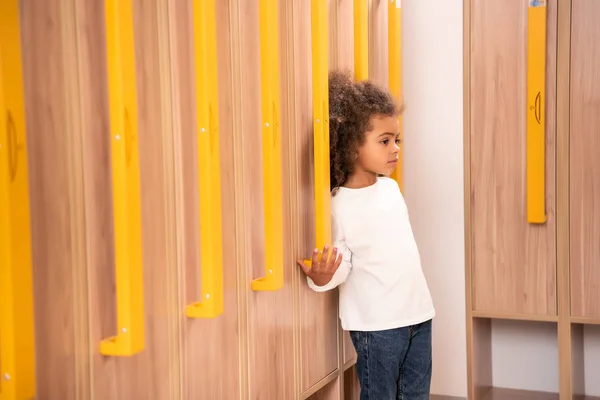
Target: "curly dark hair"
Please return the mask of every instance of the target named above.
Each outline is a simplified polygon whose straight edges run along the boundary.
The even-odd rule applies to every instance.
[[[366,133],[371,129],[370,124],[371,117],[376,115],[387,116],[397,116],[403,112],[403,106],[398,104],[390,93],[368,80],[355,82],[351,73],[347,71],[332,71],[329,75],[329,112],[330,134],[330,187],[332,191],[344,184],[352,172],[359,148],[364,142]]]

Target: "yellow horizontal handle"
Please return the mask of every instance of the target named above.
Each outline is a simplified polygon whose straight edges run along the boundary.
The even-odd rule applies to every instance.
[[[368,20],[369,4],[369,0],[354,0],[354,57],[355,79],[359,81],[369,79],[369,25]]]
[[[279,55],[278,0],[259,0],[260,47],[260,56],[262,129],[262,137],[264,220],[266,255],[265,276],[252,281],[252,290],[259,291],[275,291],[280,289],[284,286],[283,263],[283,210],[282,187],[282,167],[280,125],[280,80]]]
[[[101,354],[109,356],[131,356],[145,349],[145,329],[142,251],[139,154],[137,136],[138,122],[134,33],[132,0],[105,0],[105,14],[109,93],[110,131],[114,224],[117,315],[118,332],[116,336],[103,340],[100,345]]]
[[[193,1],[194,43],[196,90],[198,156],[198,181],[200,196],[200,242],[202,295],[201,300],[187,306],[186,315],[191,318],[214,318],[223,313],[223,278],[221,188],[221,177],[219,135],[219,111],[215,0]]]
[[[402,15],[401,0],[390,0],[388,11],[388,53],[389,57],[388,61],[389,69],[389,88],[391,93],[399,104],[402,102]],[[403,120],[401,114],[398,119],[400,130],[400,140],[397,166],[391,176],[398,184],[401,191],[403,191]]]
[[[527,152],[526,168],[527,194],[527,218],[529,223],[541,224],[546,222],[545,197],[545,98],[546,68],[546,14],[547,8],[544,1],[531,1],[528,11],[528,39],[527,84]]]
[[[311,8],[312,52],[312,70],[314,147],[314,192],[316,223],[316,247],[320,249],[331,242],[331,224],[330,203],[331,199],[330,180],[329,112],[329,89],[328,82],[329,76],[328,53],[328,26],[327,3],[320,0],[312,0]],[[311,258],[304,260],[306,264],[311,265]]]
[[[0,400],[22,400],[36,397],[34,322],[30,218],[29,191],[28,180],[25,112],[24,103],[20,30],[19,2],[15,0],[0,1]]]

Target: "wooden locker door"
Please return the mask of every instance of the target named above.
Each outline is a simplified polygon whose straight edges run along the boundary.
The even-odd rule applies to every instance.
[[[171,34],[171,46],[170,55],[173,80],[174,138],[178,236],[181,248],[179,264],[180,274],[179,318],[182,352],[182,399],[238,399],[243,390],[245,378],[239,374],[240,357],[239,336],[244,334],[238,321],[236,213],[235,206],[237,193],[234,180],[234,168],[236,162],[233,152],[235,137],[233,111],[233,90],[231,68],[231,53],[232,49],[229,2],[216,0],[215,15],[194,14],[194,9],[199,5],[199,1],[169,1]],[[210,190],[208,181],[199,181],[200,161],[198,136],[206,132],[198,131],[204,127],[199,114],[205,112],[200,96],[208,95],[209,87],[201,87],[206,79],[214,79],[214,76],[196,76],[196,66],[205,61],[217,63],[218,113],[217,122],[219,139],[220,175],[215,171],[215,178],[221,181],[221,213],[215,217],[220,219],[222,229],[223,313],[215,317],[191,318],[186,315],[187,306],[204,299],[209,289],[209,282],[202,282],[202,270],[218,267],[214,265],[205,265],[202,260],[201,237],[201,225],[214,223],[208,217],[200,214],[200,196],[215,196]],[[195,52],[195,46],[201,44],[203,18],[216,18],[215,28],[217,59],[213,59],[210,53]],[[213,135],[218,132],[206,126]],[[246,368],[240,373],[245,374]]]
[[[176,270],[172,268],[174,248],[168,245],[167,207],[169,178],[164,169],[165,144],[170,141],[170,130],[163,129],[165,122],[161,102],[170,95],[162,90],[162,83],[170,78],[161,74],[165,30],[158,23],[158,3],[135,0],[112,4],[113,15],[107,1],[77,1],[79,19],[77,27],[81,78],[79,83],[82,96],[81,107],[82,119],[81,123],[85,196],[85,215],[90,304],[89,326],[91,338],[92,363],[91,392],[97,399],[179,399],[178,338],[172,328],[178,319],[176,304]],[[119,334],[119,340],[138,335],[142,337],[132,340],[131,353],[121,355],[101,354],[101,341]],[[131,298],[114,296],[128,283],[120,278],[122,271],[128,275]],[[124,178],[113,173],[121,168],[129,175],[121,190],[117,189]],[[121,314],[122,307],[129,303],[131,320],[127,321]],[[125,220],[127,233],[141,228],[141,240],[122,231]],[[118,248],[124,249],[130,262],[119,262]],[[126,208],[116,220],[113,215],[126,204]],[[131,323],[121,327],[117,322],[118,318]],[[141,298],[133,297],[141,286],[143,291]],[[127,198],[112,198],[125,191]],[[139,178],[139,192],[135,190]],[[137,164],[140,173],[134,172]]]
[[[329,0],[330,20],[329,30],[330,38],[330,70],[338,69],[353,71],[354,67],[354,0]],[[348,332],[343,330],[340,325],[342,340],[340,351],[342,351],[342,364],[347,366],[355,361],[356,357],[356,353]]]
[[[598,75],[600,68],[600,26],[598,22],[600,15],[600,3],[592,0],[573,0],[572,5],[571,51],[570,130],[570,245],[571,313],[573,317],[588,318],[600,320],[600,297],[599,293],[600,281],[600,253],[597,245],[600,239],[600,161],[600,151],[600,81]]]
[[[241,263],[239,270],[239,293],[245,309],[240,312],[243,326],[240,330],[248,356],[248,392],[250,398],[270,400],[295,398],[294,329],[294,309],[292,275],[297,269],[291,247],[293,238],[290,226],[290,180],[292,164],[290,160],[290,122],[287,111],[291,105],[288,81],[288,49],[284,46],[287,30],[291,28],[289,2],[277,1],[234,0],[230,3],[233,8],[232,24],[235,29],[234,65],[236,81],[233,112],[237,120],[235,130],[236,151],[235,155],[236,177],[241,183],[236,188],[236,211],[240,211],[236,226],[243,242],[239,244]],[[262,291],[256,286],[265,286]],[[263,278],[262,283],[256,280]]]
[[[331,46],[330,69],[339,68],[354,71],[354,27],[353,0],[329,0],[330,20],[329,30],[331,39]]]
[[[389,0],[365,0],[369,2],[369,79],[382,87],[387,88],[389,80],[388,77],[388,14]]]
[[[471,229],[473,233],[472,252],[473,306],[475,311],[491,316],[507,314],[553,316],[557,314],[556,285],[555,163],[556,47],[557,5],[555,0],[548,1],[547,20],[546,103],[543,111],[546,125],[545,138],[545,198],[547,221],[543,224],[529,224],[527,217],[526,153],[527,125],[527,32],[528,0],[510,0],[499,2],[473,0],[471,6],[471,93],[464,94],[470,96],[471,118],[470,146],[471,160]]]
[[[297,180],[291,193],[296,193],[294,210],[298,213],[298,234],[300,238],[297,258],[310,258],[316,242],[316,223],[314,194],[313,115],[312,65],[311,1],[294,3],[294,62],[295,112],[294,143],[295,149],[290,160],[291,165],[297,165]],[[300,392],[305,392],[327,377],[333,379],[332,375],[338,371],[340,346],[339,342],[338,295],[337,290],[317,294],[308,287],[304,273],[298,268],[296,272],[299,279],[299,320],[300,328],[299,342],[301,369]],[[337,0],[328,2],[329,68],[337,58],[335,51]],[[326,392],[334,398],[341,388]]]
[[[86,395],[89,383],[87,352],[89,344],[87,336],[87,302],[85,266],[85,241],[83,235],[83,209],[81,185],[81,168],[77,161],[78,130],[77,123],[77,56],[75,52],[74,15],[72,5],[58,0],[39,2],[20,1],[22,52],[30,193],[32,249],[34,292],[36,371],[36,398],[72,400]]]

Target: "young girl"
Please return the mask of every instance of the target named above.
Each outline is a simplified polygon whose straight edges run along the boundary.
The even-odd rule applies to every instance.
[[[428,287],[421,268],[419,252],[413,235],[405,202],[396,182],[388,177],[398,163],[399,125],[397,117],[402,111],[395,103],[392,96],[369,81],[355,82],[349,74],[334,71],[329,78],[331,183],[331,216],[333,249],[326,245],[322,251],[315,249],[312,256],[312,268],[298,261],[306,275],[309,286],[318,293],[339,287],[339,313],[343,329],[349,331],[357,354],[357,371],[361,389],[360,400],[428,400],[432,368],[431,321],[435,313]]]

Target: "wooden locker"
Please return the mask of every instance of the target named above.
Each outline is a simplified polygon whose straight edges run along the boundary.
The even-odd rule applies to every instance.
[[[199,1],[169,1],[170,53],[163,55],[170,64],[173,87],[173,121],[174,163],[177,233],[180,250],[178,257],[179,278],[178,315],[178,330],[181,337],[182,399],[239,398],[244,391],[245,368],[238,370],[241,361],[240,336],[245,334],[238,318],[238,293],[236,211],[237,194],[235,190],[234,173],[235,160],[233,148],[236,139],[232,115],[234,108],[231,56],[232,44],[229,2],[215,1],[214,15],[202,15],[214,12],[209,8],[203,8],[198,12]],[[214,197],[208,181],[199,181],[200,168],[207,167],[200,158],[199,135],[206,134],[203,128],[219,140],[220,171],[211,171],[220,182],[221,212],[213,209],[222,226],[222,266],[203,264],[201,238],[201,229],[212,229],[201,225],[214,223],[210,215],[201,215],[200,197]],[[186,313],[187,307],[195,302],[206,303],[209,282],[201,280],[211,268],[222,269],[222,293],[214,300],[222,303],[222,313],[215,315],[205,315],[201,318],[190,318]],[[219,114],[209,116],[210,121],[202,120],[201,97],[210,89],[199,85],[216,78],[218,91],[218,108],[210,104],[211,111]],[[215,33],[207,32],[207,41],[215,39],[210,35],[216,34],[216,60],[209,54],[201,54],[207,48],[202,45],[203,35],[199,30],[208,25],[202,18],[216,18]],[[216,62],[217,77],[197,75],[198,64]],[[203,126],[208,121],[212,126]]]
[[[464,5],[464,23],[465,225],[466,288],[467,312],[467,353],[468,397],[476,399],[509,396],[556,398],[556,393],[539,392],[534,383],[500,381],[503,371],[491,373],[503,367],[492,350],[492,336],[508,325],[514,333],[525,334],[532,329],[544,329],[556,337],[543,352],[557,356],[542,361],[535,357],[544,373],[558,374],[566,359],[561,347],[565,340],[558,306],[563,291],[558,289],[561,276],[558,272],[557,219],[557,164],[557,38],[558,12],[557,1],[535,2],[512,0],[498,3],[475,0],[465,0]],[[519,362],[519,349],[515,346],[514,351],[502,354],[513,362]]]
[[[27,114],[31,134],[30,151],[32,229],[35,282],[37,393],[38,398],[63,399],[86,398],[91,395],[101,398],[178,398],[178,369],[170,367],[178,355],[177,340],[170,328],[176,317],[176,298],[168,286],[176,276],[167,268],[170,264],[165,211],[167,199],[163,165],[163,124],[161,108],[163,96],[158,58],[159,46],[156,4],[129,3],[129,26],[134,37],[117,39],[121,46],[131,45],[131,57],[135,59],[137,77],[126,76],[127,91],[137,90],[137,113],[130,108],[126,121],[133,124],[116,131],[111,128],[109,107],[115,100],[109,92],[105,2],[55,1],[38,4],[22,2],[22,28]],[[116,300],[114,292],[124,285],[115,279],[114,209],[110,141],[124,139],[123,156],[137,161],[135,146],[139,146],[140,182],[140,204],[135,208],[141,220],[142,246],[129,242],[129,251],[140,250],[142,279],[132,283],[139,288],[143,286],[142,307],[130,310],[141,317],[143,340],[138,348],[132,343],[132,355],[100,355],[101,341],[121,332],[136,335],[135,326],[117,326],[117,310],[123,308]],[[140,130],[128,129],[137,125]]]
[[[85,249],[82,193],[81,157],[77,157],[76,147],[81,143],[78,133],[77,101],[79,94],[77,87],[77,56],[75,52],[74,29],[69,13],[72,9],[59,0],[54,0],[41,3],[21,2],[21,32],[26,115],[28,140],[32,247],[32,256],[34,280],[34,294],[36,370],[36,398],[71,400],[89,389],[88,363],[86,359],[89,343],[88,339]]]
[[[239,197],[237,228],[241,237],[238,272],[240,302],[244,307],[240,315],[244,327],[240,330],[247,352],[247,373],[249,397],[270,399],[295,398],[294,304],[292,275],[296,268],[292,245],[292,232],[290,228],[289,188],[292,165],[289,161],[289,122],[287,110],[290,104],[286,70],[289,50],[284,45],[290,13],[284,1],[231,1],[232,6],[235,48],[233,64],[235,80],[234,113],[239,120],[235,132],[235,158],[237,186],[235,195]]]
[[[600,211],[600,161],[598,157],[600,150],[600,136],[598,132],[600,121],[598,114],[600,110],[600,81],[597,72],[600,68],[600,27],[597,22],[600,17],[600,3],[590,0],[573,0],[572,4],[570,102],[570,271],[571,293],[571,313],[572,317],[600,320],[600,252],[597,245],[600,239],[600,220],[597,216]]]
[[[331,69],[354,70],[354,7],[353,0],[330,0],[330,24],[329,29],[331,41],[330,61]],[[348,368],[356,362],[356,353],[348,332],[342,330],[340,325],[342,341],[341,340],[342,362],[344,369]]]
[[[536,178],[545,180],[545,211],[548,219],[542,224],[529,223],[527,218],[526,151],[527,136],[526,121],[528,110],[527,93],[527,25],[528,1],[512,0],[500,2],[471,1],[470,66],[470,94],[469,110],[470,116],[470,189],[470,240],[473,310],[481,316],[520,315],[555,316],[557,312],[556,279],[556,228],[555,213],[556,137],[555,120],[556,94],[556,40],[557,12],[556,1],[549,1],[547,16],[546,77],[544,117],[545,121],[545,176]]]
[[[176,272],[172,267],[174,250],[169,233],[167,206],[171,199],[167,196],[169,180],[164,160],[170,135],[162,109],[165,96],[164,82],[169,78],[161,74],[165,29],[159,29],[157,3],[136,0],[127,2],[76,2],[77,20],[81,124],[80,129],[84,187],[89,308],[88,316],[92,357],[90,393],[99,398],[126,399],[137,397],[164,399],[179,397],[179,371],[176,367],[179,355],[178,338],[171,328],[178,318],[175,292]],[[101,342],[117,334],[117,340],[132,338],[130,348],[123,350],[117,345],[110,352],[102,351]],[[127,287],[129,297],[116,298],[115,287],[118,295],[122,293],[120,287]],[[129,308],[130,319],[120,316],[124,305]],[[115,175],[123,167],[122,175]],[[131,326],[119,326],[128,322]],[[136,237],[137,228],[141,235]]]
[[[292,191],[295,195],[292,200],[293,208],[297,214],[297,234],[299,238],[299,244],[296,250],[298,258],[309,258],[316,243],[316,222],[314,193],[314,144],[313,93],[312,84],[313,74],[311,18],[311,2],[294,3],[294,40],[293,44],[294,54],[295,124],[292,131],[296,133],[292,137],[295,151],[291,152],[290,165],[297,165],[296,175],[298,179],[293,181]],[[298,266],[295,271],[299,279],[298,285],[299,295],[299,349],[301,369],[300,393],[312,392],[311,388],[320,387],[336,378],[339,364],[338,331],[338,300],[337,291],[322,293],[316,293],[308,287],[305,276]],[[332,13],[335,2],[330,2],[328,9],[327,22],[331,25]],[[339,397],[339,386],[335,389],[328,389],[326,396]],[[327,29],[329,33],[328,48],[331,44],[331,26]],[[329,60],[334,49],[329,48]]]

